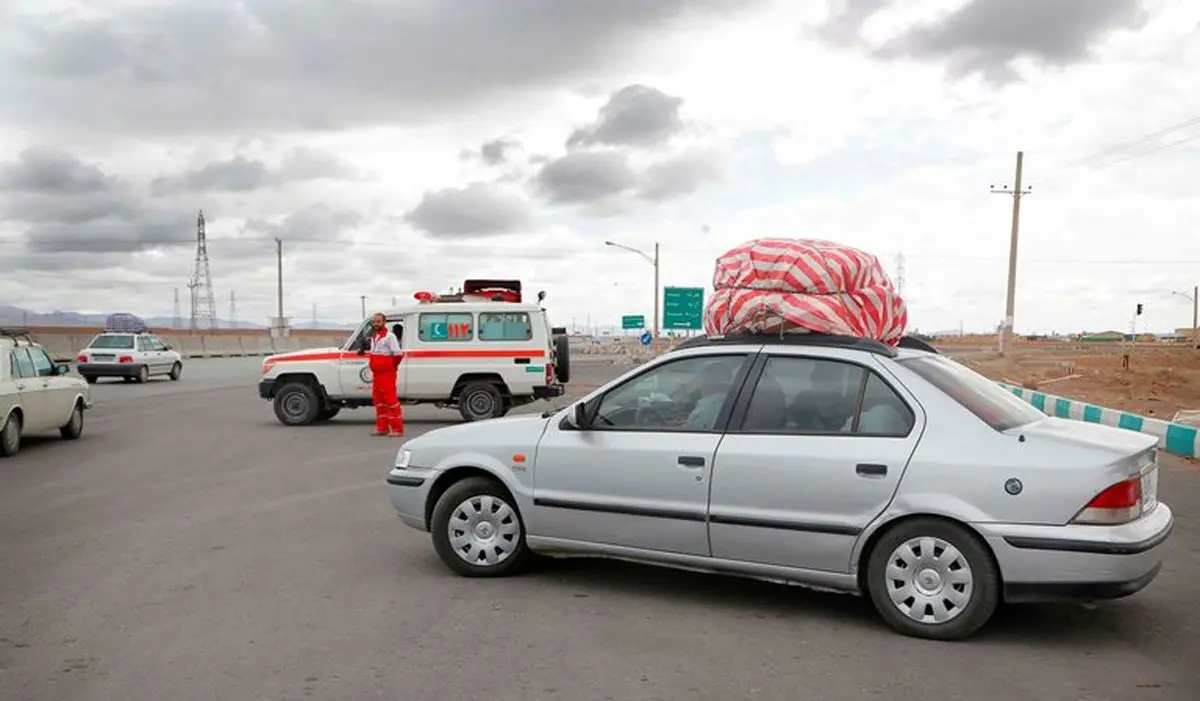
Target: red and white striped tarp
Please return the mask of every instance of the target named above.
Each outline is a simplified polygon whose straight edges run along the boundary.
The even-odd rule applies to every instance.
[[[725,335],[735,333],[777,333],[801,330],[872,338],[895,346],[906,331],[907,308],[875,256],[855,248],[823,240],[777,239],[757,239],[731,250],[717,259],[713,282],[715,291],[706,305],[704,324],[708,335]]]

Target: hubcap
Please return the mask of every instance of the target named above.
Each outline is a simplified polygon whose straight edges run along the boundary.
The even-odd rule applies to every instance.
[[[450,543],[456,554],[464,561],[477,566],[495,566],[507,560],[516,550],[520,541],[521,529],[515,511],[501,498],[489,495],[482,495],[469,498],[458,505],[452,513],[447,527]]]
[[[495,401],[491,395],[483,391],[478,391],[472,393],[468,399],[468,406],[470,413],[474,416],[491,416],[494,412]]]
[[[299,393],[290,393],[285,398],[283,404],[284,413],[293,418],[302,416],[307,410],[307,406],[308,402],[306,397]]]
[[[947,541],[932,537],[920,537],[908,540],[896,548],[890,556],[885,574],[888,595],[898,610],[910,619],[922,623],[942,624],[951,621],[963,612],[973,597],[973,574],[969,564],[961,552]]]

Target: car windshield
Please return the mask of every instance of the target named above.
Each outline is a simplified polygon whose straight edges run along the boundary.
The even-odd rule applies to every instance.
[[[134,349],[134,337],[125,335],[101,335],[94,338],[88,348],[101,349]]]
[[[1046,418],[1042,412],[1013,395],[992,381],[959,363],[942,356],[929,355],[899,361],[903,366],[912,371],[949,396],[997,431],[1005,431]]]

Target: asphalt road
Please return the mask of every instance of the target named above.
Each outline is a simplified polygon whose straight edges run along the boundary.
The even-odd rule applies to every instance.
[[[1168,459],[1159,488],[1180,519],[1163,573],[1151,587],[1134,597],[1110,604],[1006,608],[978,638],[964,643],[931,643],[891,634],[865,600],[726,578],[591,561],[556,563],[525,577],[491,581],[456,578],[438,562],[426,536],[400,525],[387,501],[384,478],[399,441],[369,437],[372,417],[364,411],[346,412],[328,426],[282,427],[253,389],[258,359],[190,361],[183,380],[136,385],[101,383],[81,441],[31,440],[18,458],[0,461],[0,699],[18,701],[325,699],[493,700],[806,699],[1139,700],[1200,699],[1200,470]],[[417,433],[456,419],[453,412],[406,408],[409,431]],[[575,371],[584,385],[601,381],[617,369],[579,365]]]

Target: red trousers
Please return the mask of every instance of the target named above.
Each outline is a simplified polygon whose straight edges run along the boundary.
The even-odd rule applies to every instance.
[[[397,396],[397,372],[388,373],[373,373],[372,384],[372,400],[376,415],[376,430],[381,433],[390,431],[402,433],[404,429],[402,409]]]

